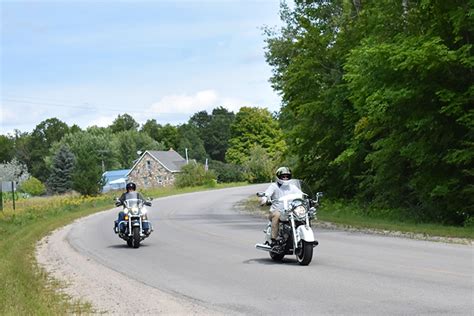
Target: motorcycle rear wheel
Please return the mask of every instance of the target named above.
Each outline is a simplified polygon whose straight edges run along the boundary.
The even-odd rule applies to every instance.
[[[297,260],[300,265],[304,265],[305,266],[309,264],[312,260],[313,254],[313,244],[307,242],[303,240],[302,242],[301,240],[301,247],[297,253],[296,254]]]

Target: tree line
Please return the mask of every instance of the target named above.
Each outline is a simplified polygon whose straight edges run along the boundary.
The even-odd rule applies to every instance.
[[[244,107],[235,114],[220,106],[209,113],[202,111],[194,114],[187,123],[177,126],[161,125],[151,118],[142,127],[128,114],[119,115],[111,126],[104,128],[92,127],[82,130],[76,126],[69,126],[54,118],[41,122],[30,134],[17,131],[14,135],[0,136],[0,162],[17,161],[26,164],[28,171],[51,188],[57,165],[69,165],[74,171],[68,180],[76,190],[89,194],[97,192],[84,190],[80,182],[97,183],[100,178],[88,178],[89,174],[100,175],[103,169],[130,168],[138,150],[175,148],[182,156],[187,147],[191,157],[202,163],[208,158],[220,181],[248,180],[254,182],[270,180],[277,164],[284,163],[293,168],[296,177],[302,178],[316,189],[324,191],[329,197],[358,202],[365,212],[424,222],[464,225],[474,224],[474,135],[472,31],[474,12],[472,1],[462,0],[296,0],[291,8],[283,2],[281,6],[282,28],[263,28],[266,40],[265,57],[273,72],[270,80],[273,87],[282,97],[281,111],[276,115],[260,108]]]
[[[129,114],[119,115],[109,127],[92,126],[83,130],[76,125],[70,126],[56,118],[49,118],[39,123],[31,133],[16,130],[14,135],[0,135],[0,163],[0,176],[5,180],[25,180],[31,175],[36,185],[40,182],[45,186],[44,190],[38,189],[34,192],[64,193],[75,189],[82,194],[93,195],[100,192],[102,185],[102,175],[105,170],[130,169],[138,156],[137,152],[148,150],[175,150],[185,158],[186,150],[190,158],[202,164],[207,160],[217,180],[221,182],[246,181],[254,182],[270,180],[276,157],[280,157],[285,147],[282,133],[276,118],[268,110],[254,107],[243,107],[236,114],[223,107],[217,107],[210,112],[200,111],[191,116],[187,123],[175,126],[170,124],[161,125],[154,119],[149,119],[142,126]]]
[[[335,197],[358,200],[362,205],[392,210],[400,216],[418,221],[430,221],[459,225],[474,221],[474,144],[473,75],[472,68],[474,61],[472,56],[473,2],[465,0],[370,0],[366,1],[332,0],[296,0],[292,9],[283,3],[281,7],[281,18],[284,24],[280,29],[266,28],[266,57],[273,70],[271,81],[274,88],[281,94],[283,102],[280,119],[290,151],[289,160],[294,162],[297,174]],[[375,211],[367,207],[367,212]]]

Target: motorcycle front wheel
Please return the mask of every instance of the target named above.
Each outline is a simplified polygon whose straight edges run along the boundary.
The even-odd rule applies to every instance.
[[[133,248],[139,248],[140,244],[140,228],[138,227],[133,227],[132,233],[133,231],[132,242]]]
[[[300,246],[301,246],[296,253],[297,260],[300,265],[307,265],[312,261],[313,253],[313,244],[302,240]]]

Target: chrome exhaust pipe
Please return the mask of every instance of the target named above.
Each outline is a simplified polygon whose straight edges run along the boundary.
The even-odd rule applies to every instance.
[[[268,245],[264,244],[257,244],[255,245],[256,249],[267,251],[271,251],[272,247]]]

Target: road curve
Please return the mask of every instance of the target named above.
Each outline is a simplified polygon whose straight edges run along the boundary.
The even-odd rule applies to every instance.
[[[138,291],[158,291],[183,302],[182,309],[163,309],[164,313],[189,313],[189,308],[197,314],[245,314],[260,315],[369,314],[373,315],[442,314],[472,315],[473,308],[473,246],[440,243],[331,230],[315,230],[315,237],[321,244],[315,248],[313,261],[308,267],[299,266],[293,256],[286,257],[283,263],[272,262],[267,253],[255,249],[253,244],[263,241],[263,230],[267,220],[238,212],[234,207],[236,203],[263,189],[266,184],[194,193],[156,199],[149,211],[149,217],[154,224],[155,232],[137,249],[130,248],[112,232],[112,224],[118,209],[103,212],[81,220],[70,226],[64,239],[82,256],[94,263],[105,267],[141,286]],[[131,291],[112,287],[109,291]],[[191,301],[191,307],[184,304]]]

